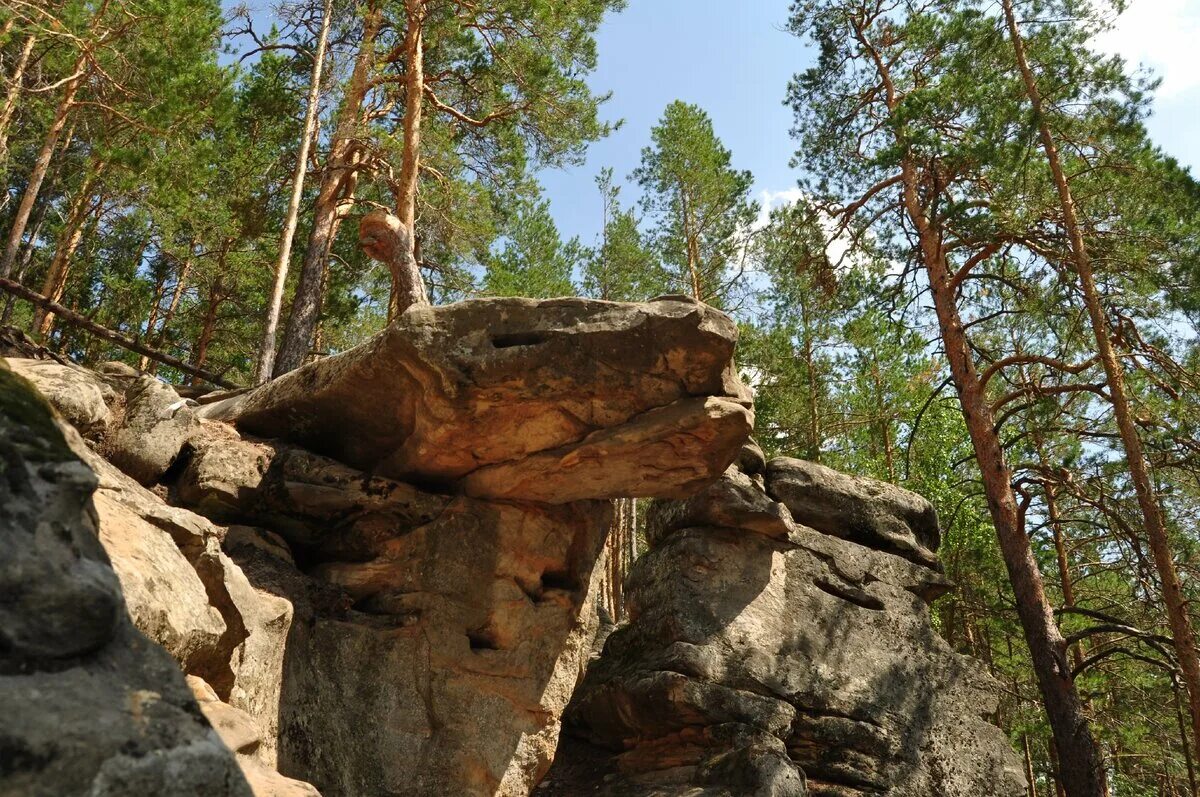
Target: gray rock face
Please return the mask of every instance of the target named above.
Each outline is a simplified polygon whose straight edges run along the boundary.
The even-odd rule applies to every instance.
[[[7,361],[12,371],[29,380],[62,416],[83,435],[91,436],[103,431],[110,419],[109,405],[113,403],[117,394],[111,385],[101,376],[78,366],[61,363],[51,360],[12,358]]]
[[[938,568],[936,552],[940,544],[940,534],[936,512],[930,503],[920,496],[881,481],[841,473],[816,463],[780,456],[766,465],[767,490],[772,497],[787,506],[795,520],[821,532],[896,554],[919,564]]]
[[[108,448],[108,458],[122,470],[142,484],[152,484],[164,474],[174,461],[185,441],[197,429],[198,423],[193,412],[173,389],[152,377],[145,376],[136,380],[125,394],[125,405],[123,417],[119,427],[110,437]]]
[[[736,455],[752,424],[749,395],[731,367],[737,329],[727,317],[691,300],[671,297],[640,305],[574,299],[485,299],[437,307],[413,307],[365,345],[301,368],[250,393],[202,407],[203,417],[230,420],[244,432],[289,441],[352,466],[392,478],[446,486],[458,482],[469,495],[559,503],[608,497],[690,494],[721,473]]]
[[[609,752],[613,775],[601,793],[611,795],[822,795],[826,797],[964,797],[983,794],[1008,797],[1024,794],[1023,770],[1000,731],[980,718],[996,708],[997,686],[977,663],[953,653],[932,627],[926,602],[949,586],[935,568],[900,557],[893,535],[903,529],[936,546],[936,518],[922,499],[893,487],[833,473],[792,459],[767,462],[765,490],[733,467],[711,488],[687,501],[655,502],[648,519],[651,550],[636,562],[626,587],[632,621],[612,634],[574,698],[567,719],[574,732]],[[570,760],[558,762],[549,775],[552,795],[570,794],[575,786],[557,774],[571,771]],[[820,532],[792,520],[794,514],[822,523]],[[785,508],[767,494],[791,499]],[[862,526],[890,535],[860,533]]]
[[[98,479],[74,454],[64,432],[30,384],[0,365],[0,458],[5,463],[0,485],[0,642],[0,794],[5,797],[126,796],[248,797],[251,793],[232,756],[200,716],[177,665],[166,652],[136,631],[125,614],[120,585],[97,538],[96,515],[90,499]]]

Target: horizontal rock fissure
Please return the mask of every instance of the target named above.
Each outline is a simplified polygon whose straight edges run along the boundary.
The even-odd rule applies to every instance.
[[[827,579],[817,578],[813,582],[821,591],[862,608],[875,611],[883,611],[885,607],[884,603],[879,599],[862,590],[852,587],[839,585]]]

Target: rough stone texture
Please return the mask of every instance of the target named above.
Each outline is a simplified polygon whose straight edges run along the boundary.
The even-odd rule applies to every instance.
[[[243,432],[222,421],[200,418],[169,388],[128,369],[107,365],[102,378],[114,395],[102,443],[81,454],[100,482],[95,504],[100,535],[127,589],[125,598],[140,630],[168,648],[191,679],[202,708],[257,795],[414,795],[528,795],[552,763],[563,713],[592,649],[598,562],[612,513],[610,495],[687,496],[736,459],[752,423],[748,395],[731,368],[734,328],[726,318],[691,301],[671,299],[642,305],[565,301],[494,300],[415,310],[370,343],[249,393],[202,405],[201,414],[235,419]]]
[[[135,624],[145,634],[159,643],[187,669],[219,643],[227,627],[219,611],[210,604],[207,592],[196,571],[167,532],[151,524],[103,490],[95,495],[95,504],[100,524],[100,538],[120,579],[126,605]]]
[[[131,794],[168,797],[248,797],[251,793],[232,756],[202,718],[178,668],[169,655],[136,631],[125,613],[119,584],[97,539],[96,516],[90,500],[98,479],[72,452],[68,439],[75,431],[57,426],[49,408],[29,385],[0,364],[0,532],[0,702],[0,795],[7,797],[124,797]]]
[[[125,393],[125,409],[119,428],[110,434],[107,446],[109,459],[121,469],[142,484],[153,484],[165,473],[177,457],[184,442],[196,430],[197,422],[194,412],[172,388],[150,376],[144,376],[137,379]]]
[[[87,438],[103,431],[110,419],[109,405],[113,403],[117,394],[113,387],[101,376],[78,366],[49,360],[11,358],[6,361],[14,372],[29,380],[47,400],[73,426]]]
[[[212,687],[203,680],[195,676],[188,676],[187,681],[205,717],[215,730],[226,747],[238,753],[238,763],[255,797],[320,797],[319,793],[312,785],[282,775],[261,761],[260,751],[264,740],[259,726],[249,714],[220,701]]]
[[[277,540],[247,528],[225,538],[228,553],[256,586],[286,599],[296,611],[287,640],[279,708],[279,770],[312,782],[327,795],[388,794],[526,795],[552,762],[559,721],[587,656],[595,622],[589,598],[593,566],[608,528],[609,504],[594,502],[555,507],[490,503],[462,497],[437,501],[444,507],[436,517],[418,526],[398,526],[386,500],[377,513],[358,514],[327,539],[299,531],[290,540],[303,559],[321,560],[308,574],[300,573]],[[335,472],[339,468],[308,455],[311,463]],[[410,488],[396,484],[393,496]]]
[[[779,456],[765,467],[769,495],[787,506],[795,520],[819,531],[904,557],[919,564],[938,568],[936,552],[940,544],[940,534],[936,512],[930,503],[920,496],[881,481],[844,474],[816,463]]]
[[[669,297],[641,305],[575,299],[487,299],[406,310],[388,329],[360,347],[306,366],[249,393],[201,407],[203,417],[231,420],[244,432],[288,441],[381,476],[449,487],[462,478],[473,496],[555,501],[651,494],[684,495],[721,473],[737,454],[752,421],[748,391],[738,380],[731,361],[737,329],[725,315],[685,298]],[[705,445],[690,444],[680,429],[703,437]]]
[[[936,518],[923,500],[898,488],[836,474],[822,482],[823,470],[795,460],[768,462],[765,489],[732,467],[718,483],[688,501],[657,502],[648,515],[651,550],[636,562],[626,586],[631,622],[611,635],[569,708],[568,723],[583,740],[568,745],[548,777],[547,795],[597,793],[608,795],[822,795],[826,797],[964,797],[984,794],[1005,797],[1024,794],[1023,770],[1000,731],[981,719],[996,708],[997,686],[977,663],[954,653],[932,628],[926,603],[949,586],[935,568],[896,556],[900,530],[936,546]],[[598,793],[580,781],[572,759],[591,756],[609,776]],[[790,519],[802,513],[824,525],[820,532]],[[773,503],[766,495],[789,495],[789,507]],[[812,478],[797,489],[799,470]]]

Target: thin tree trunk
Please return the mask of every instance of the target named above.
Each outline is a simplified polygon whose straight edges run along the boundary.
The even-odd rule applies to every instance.
[[[92,183],[103,167],[101,163],[93,170],[89,170],[78,190],[67,217],[59,242],[42,286],[41,293],[53,302],[60,302],[67,283],[72,259],[82,239],[88,215],[102,204],[103,198],[98,198],[93,204]],[[34,313],[33,328],[39,339],[45,339],[53,326],[53,313],[40,306]]]
[[[803,357],[808,376],[808,388],[806,397],[807,409],[809,417],[809,436],[807,458],[815,463],[820,461],[822,437],[818,401],[818,389],[813,342],[813,337],[808,321],[808,309],[802,299],[799,303],[803,333]]]
[[[258,385],[269,380],[273,372],[276,348],[277,329],[292,247],[303,191],[309,149],[314,133],[320,96],[321,77],[332,13],[333,0],[324,0],[322,21],[312,67],[304,126],[293,177],[292,191],[280,244],[279,256],[276,265],[255,379]]]
[[[273,370],[276,377],[295,369],[304,363],[312,347],[314,333],[322,304],[322,274],[339,227],[356,188],[358,171],[361,167],[362,153],[355,140],[361,110],[368,88],[368,79],[375,62],[375,46],[382,20],[382,5],[377,0],[369,6],[363,20],[362,41],[347,87],[314,206],[312,223],[295,295]]]
[[[208,303],[197,339],[193,350],[192,367],[198,369],[202,368],[207,360],[208,351],[215,335],[219,308],[225,297],[222,291],[223,287],[223,277],[219,272],[210,288]]]
[[[195,248],[197,243],[195,238],[189,242],[188,257],[183,260],[176,278],[171,300],[164,315],[158,332],[154,338],[154,348],[161,348],[165,340],[167,332],[175,316],[183,294],[186,289],[188,279],[192,265]],[[148,370],[152,373],[157,372],[157,366],[143,357],[139,365],[142,370]],[[147,327],[147,336],[153,331]]]
[[[1185,761],[1189,784],[1190,794],[1195,797],[1199,794],[1194,761],[1192,753],[1192,746],[1189,740],[1188,735],[1184,709],[1180,697],[1180,687],[1177,679],[1172,674],[1172,690],[1176,716],[1181,745]]]
[[[885,398],[878,363],[873,363],[871,372],[875,390],[875,399],[877,419],[883,443],[883,448],[887,478],[888,482],[896,482],[896,476],[894,458],[894,444],[892,438],[891,421],[885,405]]]
[[[681,184],[680,188],[681,194],[681,207],[683,214],[683,220],[687,265],[692,285],[693,296],[698,302],[703,302],[704,298],[699,271],[698,256],[698,247],[695,242],[695,237],[689,199],[686,189]]]
[[[1023,749],[1027,781],[1028,797],[1037,797],[1036,780],[1032,759],[1030,743],[1028,733],[1022,734],[1023,744]]]
[[[1002,0],[1005,18],[1017,61],[1038,128],[1043,150],[1052,174],[1062,209],[1074,267],[1077,274],[1109,390],[1110,398],[1162,589],[1175,649],[1188,693],[1195,751],[1200,755],[1200,658],[1187,604],[1175,566],[1161,507],[1149,470],[1126,390],[1123,367],[1118,361],[1110,336],[1110,325],[1103,309],[1071,189],[1060,159],[1056,143],[1044,113],[1041,94],[1029,64],[1011,0]]]
[[[0,277],[6,278],[10,275],[34,205],[49,167],[50,162],[84,76],[83,72],[87,62],[85,55],[82,51],[72,67],[72,73],[79,73],[66,84],[40,151],[36,159],[20,203],[16,212],[3,254],[0,258]]]
[[[3,105],[0,109],[0,175],[4,175],[6,171],[8,155],[8,127],[12,119],[23,84],[25,71],[37,39],[36,34],[30,34],[26,39],[9,79],[9,85]]]

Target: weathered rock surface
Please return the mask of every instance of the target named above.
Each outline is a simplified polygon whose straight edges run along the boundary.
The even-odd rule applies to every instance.
[[[142,484],[153,484],[164,474],[175,460],[183,444],[199,425],[194,413],[172,388],[150,376],[137,378],[124,395],[125,405],[121,424],[109,438],[107,454],[109,459],[122,470]]]
[[[6,797],[129,796],[249,797],[251,793],[231,754],[202,719],[174,659],[132,627],[124,608],[120,585],[97,538],[96,516],[90,500],[98,479],[75,455],[47,406],[30,385],[0,364],[0,553],[0,753],[0,794]]]
[[[448,486],[460,480],[470,495],[554,502],[626,496],[687,495],[721,473],[737,453],[752,424],[749,395],[731,366],[737,330],[727,317],[692,300],[670,297],[643,304],[624,304],[577,299],[542,300],[504,299],[473,300],[445,306],[412,308],[367,344],[301,368],[252,392],[201,408],[202,416],[233,421],[243,432],[286,440],[358,468],[401,480]]]
[[[12,371],[29,380],[48,401],[83,435],[90,436],[102,431],[110,420],[109,406],[116,399],[116,390],[101,376],[74,364],[66,364],[51,360],[12,358],[7,361]]]
[[[763,467],[751,453],[741,458],[749,470],[765,469],[765,490],[748,474],[732,468],[713,486],[687,501],[654,502],[648,517],[649,552],[636,562],[626,586],[631,622],[613,633],[575,696],[567,718],[574,733],[586,740],[569,743],[549,776],[548,795],[578,794],[586,785],[572,780],[573,758],[592,757],[609,776],[599,793],[610,795],[822,795],[826,797],[963,797],[984,794],[1003,797],[1025,794],[1021,767],[1000,731],[982,719],[997,706],[997,686],[978,664],[954,653],[932,628],[926,602],[948,587],[934,564],[896,540],[936,547],[936,517],[923,499],[891,486],[849,477],[797,460],[774,460]],[[821,525],[820,531],[797,522],[801,516]],[[767,496],[787,496],[787,507]]]
[[[528,795],[552,763],[562,714],[588,658],[595,631],[596,569],[616,495],[687,496],[735,459],[752,423],[748,397],[732,370],[733,326],[722,315],[683,299],[631,305],[581,301],[494,300],[412,311],[374,341],[247,394],[192,410],[170,387],[115,365],[96,378],[111,389],[96,450],[80,452],[100,482],[95,501],[99,535],[126,590],[90,604],[97,611],[120,612],[125,602],[139,629],[169,650],[192,680],[201,709],[258,797],[315,794]],[[231,417],[242,430],[221,421],[198,416]]]
[[[920,564],[938,567],[936,552],[940,544],[940,533],[936,513],[930,503],[920,496],[881,481],[844,474],[819,464],[780,456],[766,465],[766,475],[769,494],[789,508],[794,519],[819,531],[873,548],[893,553]]]

